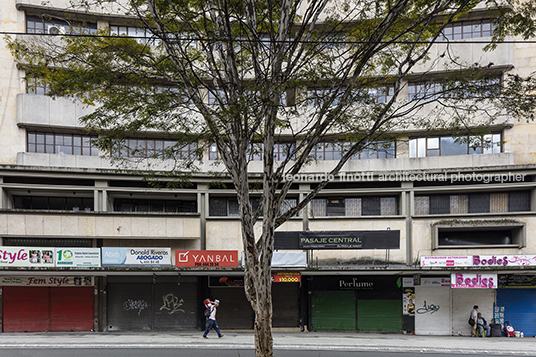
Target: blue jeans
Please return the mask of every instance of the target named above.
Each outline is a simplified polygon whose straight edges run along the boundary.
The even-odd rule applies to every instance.
[[[222,335],[217,324],[216,320],[210,319],[208,319],[208,322],[207,322],[205,331],[203,335],[205,337],[207,336],[209,332],[212,328],[215,330],[219,337],[223,336]]]

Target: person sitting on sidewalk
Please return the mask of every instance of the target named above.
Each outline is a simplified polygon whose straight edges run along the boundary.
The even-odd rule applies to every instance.
[[[489,337],[490,335],[490,326],[488,326],[487,322],[480,312],[477,315],[477,328],[478,330],[477,335],[479,335],[483,337]],[[485,334],[484,336],[484,332],[485,330]]]

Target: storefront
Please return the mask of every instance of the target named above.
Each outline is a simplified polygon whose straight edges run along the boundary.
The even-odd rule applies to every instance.
[[[313,276],[312,280],[311,313],[311,325],[314,330],[369,331],[384,331],[393,332],[402,330],[402,286],[400,277],[392,276]]]
[[[0,282],[2,286],[3,332],[39,332],[88,331],[94,330],[94,279],[90,276],[41,276],[2,276]]]
[[[499,288],[497,291],[497,302],[496,306],[499,317],[511,323],[516,331],[522,331],[526,337],[531,337],[536,336],[536,276],[525,274],[501,274],[499,277]]]
[[[208,277],[209,289],[208,296],[213,299],[217,299],[221,301],[221,307],[218,311],[218,324],[226,329],[252,329],[254,324],[254,313],[250,304],[245,297],[243,276],[216,275]],[[287,327],[299,327],[300,299],[300,273],[273,272],[272,296],[273,310],[273,320],[272,324],[274,328]]]
[[[199,298],[197,292],[197,277],[181,277],[179,286],[179,275],[131,276],[121,276],[108,276],[106,289],[107,301],[107,331],[129,331],[188,330],[197,329],[198,304]]]
[[[96,329],[98,325],[98,319],[95,313],[95,297],[97,293],[95,286],[95,278],[92,273],[87,271],[78,273],[69,272],[68,275],[52,275],[62,268],[93,268],[101,266],[101,257],[99,248],[8,247],[0,247],[0,267],[18,269],[23,268],[28,269],[24,275],[11,275],[8,270],[0,277],[2,308],[2,332],[91,331]],[[54,273],[47,274],[47,269],[54,270]],[[41,273],[35,272],[36,267]]]

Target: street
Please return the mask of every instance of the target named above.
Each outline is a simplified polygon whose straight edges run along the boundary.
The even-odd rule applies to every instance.
[[[230,357],[254,357],[254,351],[250,349],[216,349],[194,348],[120,348],[53,348],[49,347],[43,348],[26,348],[0,348],[0,357],[48,357],[52,356],[59,357],[139,357],[154,356],[203,357],[207,356]],[[274,357],[385,357],[411,357],[416,355],[416,352],[393,352],[359,351],[331,351],[283,349],[274,350]],[[483,351],[482,353],[460,354],[454,354],[458,357],[467,357],[484,356],[488,357],[503,356],[506,354],[492,354]],[[418,355],[425,357],[434,357],[453,356],[452,352],[441,353],[433,352],[419,352]]]

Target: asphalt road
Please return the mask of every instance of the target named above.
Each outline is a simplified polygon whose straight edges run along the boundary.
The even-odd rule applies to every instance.
[[[94,348],[90,349],[86,348],[49,348],[0,348],[0,357],[113,357],[167,357],[171,356],[178,357],[204,357],[208,356],[223,357],[254,357],[254,351],[245,349],[219,349],[215,350],[198,348],[192,349],[148,348],[138,348],[134,349],[126,348]],[[360,351],[340,351],[274,350],[274,357],[383,357],[413,357],[417,354],[413,352],[382,352]],[[419,353],[418,357],[473,357],[478,356],[495,357],[501,355],[493,355],[488,353],[478,354],[427,353]]]

